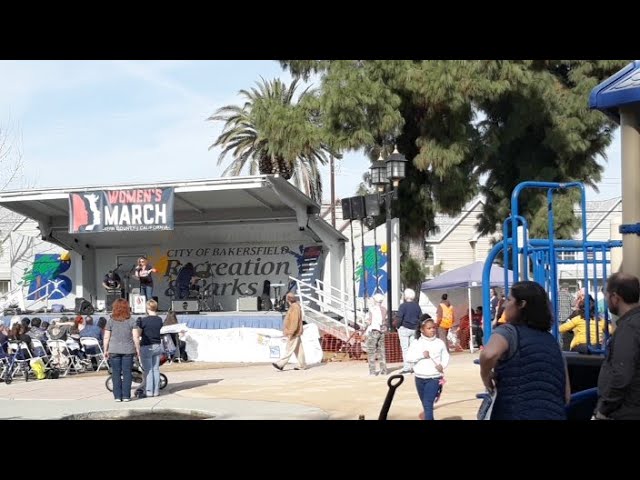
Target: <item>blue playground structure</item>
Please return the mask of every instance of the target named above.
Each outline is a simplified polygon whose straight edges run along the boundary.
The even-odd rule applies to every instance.
[[[599,286],[604,284],[607,277],[607,267],[610,263],[608,255],[612,248],[623,248],[626,272],[640,277],[640,209],[640,191],[636,187],[640,169],[640,63],[637,59],[592,89],[589,99],[589,108],[603,112],[620,126],[621,148],[622,224],[619,229],[624,241],[592,242],[587,241],[585,187],[580,183],[525,182],[518,185],[512,195],[511,216],[504,222],[503,235],[504,240],[491,251],[485,265],[483,279],[487,278],[492,264],[499,253],[503,251],[505,272],[512,265],[514,282],[519,280],[520,261],[524,267],[522,278],[529,279],[530,273],[533,280],[544,286],[551,298],[555,320],[552,334],[558,336],[559,293],[557,270],[558,264],[577,262],[558,258],[563,252],[582,253],[580,261],[583,266],[583,286],[586,292],[593,292],[596,300]],[[569,419],[588,419],[595,406],[597,398],[597,378],[609,333],[608,311],[604,308],[601,321],[605,322],[605,337],[601,345],[587,345],[587,354],[565,353],[572,390],[572,401],[567,411]],[[558,240],[554,238],[552,201],[554,192],[577,187],[581,192],[582,236],[581,241]],[[527,221],[518,214],[518,199],[520,192],[528,187],[546,189],[549,218],[549,234],[547,239],[529,239]],[[484,327],[484,342],[488,341],[491,331],[489,300],[489,284],[483,281]],[[586,328],[587,343],[591,341],[590,300],[588,294],[585,298]],[[518,237],[518,225],[523,229],[522,242]],[[596,301],[595,318],[601,319]],[[505,296],[510,285],[505,277]]]
[[[587,292],[592,292],[595,300],[597,291],[604,285],[610,260],[609,253],[612,248],[622,247],[622,241],[587,241],[586,198],[584,184],[576,182],[566,183],[544,182],[522,182],[515,187],[511,199],[511,216],[506,219],[503,225],[503,241],[495,245],[488,255],[483,272],[483,314],[484,342],[488,341],[491,331],[489,278],[491,267],[499,253],[503,253],[505,273],[504,294],[508,296],[509,288],[508,269],[513,270],[513,280],[532,280],[542,285],[549,294],[555,320],[552,332],[558,338],[559,294],[557,268],[559,264],[581,264],[583,268],[583,286]],[[582,240],[560,240],[555,238],[553,207],[553,192],[566,190],[570,188],[579,188],[581,195],[581,208]],[[529,229],[526,219],[519,214],[519,196],[524,189],[547,189],[548,239],[529,239]],[[588,348],[590,354],[604,354],[602,345],[590,345],[591,307],[591,300],[588,294],[585,298],[585,314]],[[608,311],[598,312],[598,302],[594,306],[596,327],[604,321],[605,333],[604,345],[609,335],[609,320]],[[562,259],[562,253],[581,253],[581,258],[572,260]],[[522,226],[522,234],[518,235],[518,226]]]
[[[591,407],[595,407],[597,378],[604,355],[604,349],[609,336],[609,315],[607,309],[599,313],[597,300],[595,306],[595,325],[598,330],[604,321],[604,338],[596,345],[591,344],[591,293],[596,300],[597,293],[606,281],[611,249],[622,247],[622,241],[587,241],[586,198],[584,184],[576,182],[565,183],[529,181],[518,184],[511,195],[511,215],[503,222],[503,241],[495,245],[488,255],[483,272],[483,335],[485,343],[489,341],[492,328],[490,301],[490,269],[499,254],[503,253],[505,277],[504,284],[504,295],[508,296],[509,286],[508,270],[513,270],[512,281],[532,280],[542,285],[549,294],[555,320],[551,333],[559,339],[559,319],[559,302],[558,264],[581,264],[583,268],[583,286],[585,290],[585,312],[587,347],[587,354],[564,352],[567,362],[572,391],[576,395],[571,399],[581,406],[575,409],[578,418]],[[554,193],[565,191],[572,188],[580,189],[581,198],[582,240],[560,240],[555,238],[553,206]],[[548,238],[537,239],[529,238],[529,227],[525,218],[519,214],[519,196],[526,189],[546,189],[548,217]],[[577,253],[573,260],[565,259],[564,252]]]

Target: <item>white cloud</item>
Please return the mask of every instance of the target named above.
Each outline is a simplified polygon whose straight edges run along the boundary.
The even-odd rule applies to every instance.
[[[198,93],[194,90],[186,87],[178,82],[171,79],[161,72],[165,69],[180,66],[180,63],[167,65],[167,64],[161,65],[147,62],[123,61],[115,61],[114,65],[118,66],[122,71],[129,75],[142,80],[150,84],[179,95],[184,99],[197,104],[203,104],[212,101],[209,97]]]

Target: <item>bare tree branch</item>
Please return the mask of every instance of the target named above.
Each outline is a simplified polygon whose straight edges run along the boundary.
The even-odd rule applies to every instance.
[[[26,189],[32,187],[34,183],[26,181],[24,165],[22,142],[22,133],[18,127],[9,120],[1,124],[0,122],[0,191],[8,189]],[[0,208],[0,237],[5,238],[10,234],[11,230],[20,220],[21,216],[4,208]],[[0,254],[2,254],[2,246],[0,243]]]

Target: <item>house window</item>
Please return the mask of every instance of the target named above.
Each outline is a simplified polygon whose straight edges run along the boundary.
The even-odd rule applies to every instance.
[[[0,280],[0,295],[2,295],[8,293],[10,289],[10,281],[8,280]]]
[[[424,249],[425,261],[425,265],[429,266],[433,266],[435,263],[435,247],[431,246],[432,245],[425,244]]]
[[[559,254],[558,258],[561,260],[576,260],[576,252],[573,252],[561,251]]]

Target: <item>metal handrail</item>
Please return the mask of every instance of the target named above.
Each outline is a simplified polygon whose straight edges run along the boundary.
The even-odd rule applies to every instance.
[[[341,300],[330,295],[329,296],[332,301],[339,305],[338,307],[327,302],[325,297],[327,294],[316,287],[299,279],[293,277],[289,277],[290,280],[296,283],[298,292],[310,301],[317,303],[320,307],[342,316],[346,320],[352,320],[359,325],[364,325],[364,312],[353,312],[348,303]],[[301,287],[304,287],[316,294],[316,297],[306,294],[302,294]],[[362,313],[359,318],[358,313]]]

